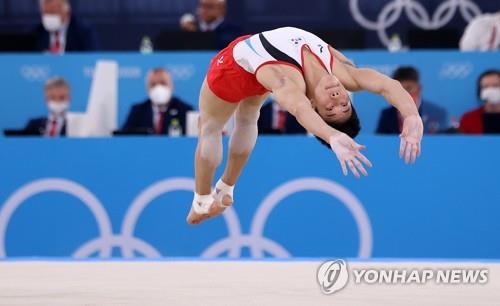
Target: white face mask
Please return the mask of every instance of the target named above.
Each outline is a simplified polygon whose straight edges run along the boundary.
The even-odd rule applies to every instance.
[[[42,17],[42,23],[45,29],[49,32],[55,32],[61,29],[63,24],[62,19],[59,15],[55,14],[44,14]]]
[[[500,104],[500,86],[495,86],[497,87],[488,87],[481,90],[480,95],[481,100],[488,103],[496,104]]]
[[[166,105],[170,100],[172,96],[172,91],[169,87],[162,85],[156,85],[156,86],[152,88],[149,92],[149,96],[151,101],[156,105],[163,106],[161,105]]]
[[[49,101],[47,104],[49,110],[52,114],[56,115],[60,115],[66,112],[69,106],[69,102],[65,101],[61,102]]]

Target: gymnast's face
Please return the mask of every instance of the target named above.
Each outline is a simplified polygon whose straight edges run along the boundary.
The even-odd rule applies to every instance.
[[[340,124],[348,120],[352,114],[352,107],[350,98],[346,89],[334,75],[327,75],[321,79],[314,91],[313,105],[316,109],[318,113],[323,119],[326,122]]]

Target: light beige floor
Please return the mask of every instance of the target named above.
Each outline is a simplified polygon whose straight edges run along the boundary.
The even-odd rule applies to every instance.
[[[154,262],[24,262],[0,262],[0,305],[185,305],[308,305],[405,305],[500,305],[500,264],[486,263],[394,263],[354,262],[349,264],[351,268],[374,268],[389,267],[412,268],[490,268],[489,283],[484,285],[438,285],[434,283],[423,285],[355,285],[352,281],[341,291],[329,296],[321,294],[316,281],[316,272],[320,262],[260,262],[250,261],[226,262],[210,261],[196,262],[192,261]]]

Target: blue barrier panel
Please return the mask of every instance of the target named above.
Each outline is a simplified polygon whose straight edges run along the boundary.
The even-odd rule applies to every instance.
[[[398,138],[367,136],[358,139],[368,147],[366,154],[374,164],[369,176],[360,180],[342,176],[336,157],[309,137],[261,137],[235,191],[236,207],[224,216],[195,227],[188,226],[184,221],[192,200],[193,155],[197,140],[188,138],[180,139],[136,138],[103,140],[28,140],[2,139],[0,154],[0,256],[75,256],[79,257],[138,256],[218,256],[371,257],[500,258],[500,190],[498,186],[499,164],[491,160],[500,154],[500,138],[428,137],[423,144],[423,155],[414,166],[406,166],[398,157]]]
[[[85,111],[95,62],[100,59],[117,60],[120,68],[119,95],[119,124],[123,123],[132,104],[142,101],[146,96],[144,85],[144,78],[148,69],[158,66],[164,66],[170,69],[173,75],[176,87],[175,94],[196,107],[200,87],[213,52],[196,52],[178,53],[173,52],[147,55],[107,53],[57,56],[37,55],[0,55],[0,81],[2,94],[0,106],[0,129],[22,127],[30,117],[46,115],[46,111],[43,101],[43,81],[52,76],[59,75],[68,79],[73,88],[73,111]],[[458,119],[465,111],[478,106],[476,94],[476,77],[486,69],[499,68],[498,53],[462,53],[451,51],[442,52],[432,51],[397,53],[390,53],[378,51],[345,52],[359,67],[371,67],[390,75],[398,65],[415,65],[421,72],[424,98],[444,107],[449,112],[450,118]],[[373,94],[362,93],[355,95],[354,100],[363,125],[363,133],[370,133],[375,130],[380,110],[388,105],[381,98]]]

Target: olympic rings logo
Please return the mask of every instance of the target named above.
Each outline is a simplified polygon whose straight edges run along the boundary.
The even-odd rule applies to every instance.
[[[49,66],[43,65],[23,65],[20,69],[20,73],[22,77],[26,80],[31,82],[38,81],[44,81],[48,79],[51,74],[51,70]]]
[[[422,29],[429,30],[439,29],[448,23],[454,16],[458,8],[464,20],[470,21],[476,16],[481,14],[481,9],[475,3],[470,0],[446,0],[438,6],[431,18],[424,6],[415,0],[393,0],[385,5],[380,12],[376,21],[368,20],[361,12],[359,6],[359,0],[350,0],[349,6],[354,19],[362,26],[367,29],[377,31],[380,40],[386,46],[390,44],[390,39],[387,33],[387,29],[393,25],[401,16],[404,10],[409,19],[413,24]]]
[[[183,81],[191,79],[196,72],[196,67],[193,65],[167,65],[166,67],[174,79]]]
[[[440,70],[440,77],[443,79],[464,79],[466,78],[472,73],[473,69],[473,64],[469,62],[456,63],[448,62],[443,64]]]
[[[70,180],[55,178],[47,178],[32,182],[20,188],[11,195],[0,209],[0,258],[8,256],[5,246],[6,231],[12,216],[22,203],[31,197],[43,192],[54,191],[66,193],[75,196],[87,207],[95,218],[98,227],[99,237],[86,242],[71,255],[76,258],[86,258],[97,253],[102,258],[110,258],[114,247],[121,248],[122,256],[126,258],[133,258],[136,252],[148,258],[158,258],[162,256],[156,248],[147,242],[134,236],[136,224],[144,209],[155,199],[161,195],[175,191],[185,191],[192,192],[195,181],[191,178],[171,178],[160,181],[143,190],[133,201],[125,215],[121,228],[120,234],[113,234],[112,225],[103,205],[96,196],[83,186]],[[258,258],[263,257],[265,252],[279,258],[285,258],[293,256],[281,244],[263,236],[267,220],[273,209],[286,198],[296,193],[304,191],[316,191],[325,193],[336,198],[349,210],[355,221],[359,235],[358,257],[370,257],[372,250],[372,228],[368,217],[360,201],[346,188],[332,181],[318,178],[300,178],[280,185],[269,194],[259,206],[252,220],[249,234],[243,233],[238,217],[234,208],[229,208],[222,216],[228,229],[228,236],[214,243],[201,253],[201,257],[211,258],[220,256],[227,252],[229,258],[239,258],[243,247],[250,247],[251,257]]]

